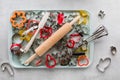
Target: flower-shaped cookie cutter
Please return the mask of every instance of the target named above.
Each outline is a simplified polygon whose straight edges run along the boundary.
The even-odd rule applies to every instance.
[[[15,11],[12,16],[11,15],[10,21],[13,27],[16,28],[20,29],[20,28],[24,27],[24,25],[27,20],[26,15],[25,17],[25,12],[23,11]],[[19,19],[19,20],[18,21],[18,19]]]

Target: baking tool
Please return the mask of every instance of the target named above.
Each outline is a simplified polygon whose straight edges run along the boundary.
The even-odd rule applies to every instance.
[[[12,44],[10,47],[11,52],[14,54],[19,56],[21,54],[20,50],[21,46],[21,44]]]
[[[72,33],[74,34],[70,34],[70,38],[67,42],[67,47],[70,48],[74,48],[79,45],[76,43],[79,43],[82,37],[81,36],[79,33]]]
[[[37,30],[29,42],[25,47],[23,50],[21,47],[21,51],[25,53],[27,53],[33,42],[39,31],[45,24],[46,23],[48,18],[50,14],[51,13],[47,12],[46,13],[43,17],[40,23],[39,22],[39,26]]]
[[[10,75],[13,76],[14,76],[14,71],[12,67],[9,63],[6,62],[1,64],[1,68],[3,72],[6,70],[7,70]]]
[[[88,27],[83,26],[82,29],[83,34],[88,35],[89,34],[89,30]]]
[[[69,65],[70,61],[70,59],[62,58],[61,57],[60,61],[59,61],[61,66],[65,66]]]
[[[46,59],[45,63],[47,68],[54,68],[56,65],[56,61],[54,57],[53,57],[49,54],[46,55]]]
[[[79,13],[83,18],[83,22],[80,24],[86,25],[88,22],[88,17],[89,19],[88,12],[84,10],[80,10]]]
[[[81,38],[81,35],[78,33],[74,33],[70,35],[70,39],[74,40],[75,42],[79,42]]]
[[[103,19],[105,15],[104,11],[100,10],[98,14],[98,16],[102,19]]]
[[[40,38],[46,39],[50,37],[52,35],[52,31],[53,32],[51,27],[44,26],[44,28],[40,29]]]
[[[72,58],[71,54],[66,51],[64,52],[66,53],[62,53],[61,57],[59,58],[59,62],[61,66],[65,66],[69,65],[70,61],[71,63],[71,58]]]
[[[57,20],[59,25],[61,25],[63,23],[64,17],[64,15],[61,11],[59,14],[58,12]]]
[[[20,36],[20,38],[21,40],[29,42],[31,38],[33,35],[34,34],[28,33],[27,35],[23,35],[23,34],[25,31],[25,29],[22,29],[18,31],[18,33]]]
[[[19,28],[17,29],[23,28],[25,23],[27,20],[25,14],[25,12],[23,11],[15,11],[10,19],[11,23],[14,28]]]
[[[21,36],[17,33],[15,33],[12,37],[12,43],[19,44],[20,44],[24,41],[20,39]]]
[[[104,28],[106,27],[102,25],[99,27],[98,28],[92,35],[87,38],[88,39],[83,40],[82,44],[80,44],[80,46],[83,45],[88,44],[90,42],[100,38],[104,36],[107,36],[108,34],[108,32],[106,28]]]
[[[38,27],[39,26],[34,26],[30,28],[24,32],[23,33],[22,35],[26,35],[30,32],[37,29]]]
[[[26,18],[29,19],[33,18],[35,14],[33,11],[27,11],[26,14]]]
[[[74,48],[75,44],[75,41],[70,39],[69,41],[68,39],[67,46],[69,48]]]
[[[62,38],[72,29],[72,25],[80,19],[80,16],[77,16],[74,20],[69,23],[64,24],[64,25],[60,28],[51,36],[37,48],[36,48],[35,52],[37,52],[29,58],[29,59],[25,61],[25,65],[26,63],[27,65],[37,57],[38,55],[41,56],[46,52],[53,46]]]
[[[76,59],[74,59],[69,62],[69,66],[76,66],[77,62]]]
[[[30,32],[32,31],[34,33],[33,29],[34,30],[36,30],[38,27],[39,21],[35,20],[28,20],[28,23],[26,28],[28,29],[26,31],[22,33],[22,35],[26,35]]]
[[[83,55],[81,56],[79,56],[78,59],[78,66],[87,66],[89,64],[89,60],[88,60],[87,56]],[[85,63],[82,63],[82,60],[85,60]]]
[[[108,57],[104,59],[100,58],[102,59],[100,59],[98,64],[96,66],[97,70],[103,73],[104,73],[109,66],[110,66],[111,62],[111,58]],[[104,63],[104,65],[102,67],[101,65]]]
[[[112,55],[114,55],[118,52],[117,51],[116,47],[112,46],[111,47],[110,46]]]

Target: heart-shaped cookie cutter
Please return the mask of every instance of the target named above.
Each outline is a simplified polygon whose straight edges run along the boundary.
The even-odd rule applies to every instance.
[[[109,66],[110,66],[111,62],[111,58],[108,57],[104,59],[100,58],[102,59],[100,59],[98,64],[96,66],[97,70],[103,73],[104,73]],[[108,65],[106,65],[103,69],[103,70],[101,69],[103,68],[99,67],[102,61],[103,64],[105,61],[109,62]]]

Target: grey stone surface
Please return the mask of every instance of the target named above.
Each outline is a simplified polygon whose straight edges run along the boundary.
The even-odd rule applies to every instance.
[[[105,25],[108,29],[109,33],[109,36],[96,41],[95,42],[95,48],[93,64],[89,67],[85,69],[15,69],[14,68],[15,72],[14,80],[119,80],[120,78],[119,73],[120,75],[120,53],[119,47],[120,49],[120,36],[119,38],[120,32],[120,24],[119,26],[120,20],[120,0],[0,0],[0,63],[2,63],[2,61],[9,61],[8,56],[7,49],[8,51],[8,39],[9,23],[10,25],[9,20],[11,13],[15,10],[49,10],[47,9],[54,10],[64,10],[83,9],[88,10],[91,14],[91,25],[93,28],[94,29],[100,24],[101,24]],[[96,66],[98,62],[101,57],[103,58],[107,57],[111,57],[112,58],[112,62],[110,66],[105,73],[101,73],[96,70]],[[11,80],[9,75],[7,72],[4,72],[0,71],[0,80]],[[116,55],[114,56],[111,55],[110,50],[110,46],[111,46],[114,45],[117,47],[118,51]],[[102,20],[97,17],[99,10],[104,10],[106,15]]]

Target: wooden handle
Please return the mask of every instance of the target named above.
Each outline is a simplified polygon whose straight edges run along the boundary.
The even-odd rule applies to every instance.
[[[35,50],[36,54],[35,54],[28,59],[25,63],[27,62],[29,64],[36,56],[37,55],[41,56],[46,52],[53,46],[62,38],[72,29],[72,25],[77,21],[79,20],[80,16],[78,16],[72,21],[70,22],[72,23],[67,23],[65,24],[60,28],[51,36],[45,41],[37,48]]]
[[[41,56],[53,46],[62,38],[72,29],[72,26],[68,23],[67,23],[64,25],[59,29],[51,36],[45,41],[37,48],[35,49],[36,55],[37,53],[40,57]]]
[[[23,65],[29,65],[29,63],[35,59],[38,55],[35,53],[23,63],[25,64]]]

